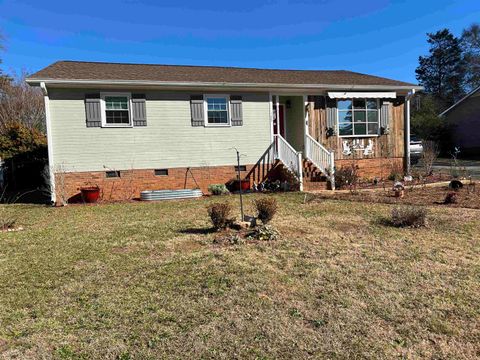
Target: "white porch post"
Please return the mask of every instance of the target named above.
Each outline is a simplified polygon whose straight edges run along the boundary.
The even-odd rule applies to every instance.
[[[51,124],[51,119],[49,103],[49,97],[47,88],[45,83],[41,82],[40,84],[44,97],[45,114],[46,122],[47,143],[49,175],[50,187],[50,196],[52,204],[56,204],[56,195],[55,176],[53,158],[53,146]]]
[[[308,97],[307,95],[303,95],[303,101],[304,105],[303,109],[304,123],[303,129],[304,135],[304,155],[307,159],[308,158],[310,149],[308,147],[307,135],[309,134],[309,128],[308,130],[309,124],[309,112],[307,111],[308,101]]]
[[[275,135],[281,134],[280,133],[280,124],[279,107],[279,95],[275,95],[275,105],[276,119],[276,127],[277,131]]]
[[[405,153],[406,169],[407,175],[410,175],[411,171],[411,166],[410,143],[410,101],[411,97],[415,94],[415,89],[412,89],[411,92],[406,95],[405,100],[406,98],[405,105],[405,137],[404,142],[405,140],[405,145],[404,149]]]
[[[273,96],[270,92],[269,95],[269,114],[271,133],[271,138],[270,143],[273,143],[274,139],[274,128],[273,124],[274,120],[273,107]]]
[[[303,177],[302,160],[302,153],[300,152],[297,153],[298,159],[298,165],[299,183],[299,191],[303,191]]]

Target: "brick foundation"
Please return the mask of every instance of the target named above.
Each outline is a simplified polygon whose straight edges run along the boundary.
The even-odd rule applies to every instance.
[[[57,202],[60,202],[62,198],[68,198],[70,203],[81,199],[80,192],[80,188],[88,186],[99,186],[101,190],[101,199],[105,201],[134,199],[139,197],[141,191],[148,190],[160,190],[193,189],[199,187],[204,193],[208,193],[208,186],[212,184],[224,184],[237,176],[234,165],[229,166],[184,168],[169,168],[166,176],[161,175],[159,176],[155,175],[154,169],[144,169],[120,170],[120,178],[107,178],[105,171],[91,172],[73,172],[55,175],[56,183]],[[246,171],[241,171],[241,176],[246,177],[254,165],[246,165]],[[251,178],[253,182],[253,176]]]
[[[105,171],[91,172],[73,172],[55,175],[56,181],[57,202],[60,203],[62,198],[67,199],[72,202],[81,200],[80,188],[88,186],[99,186],[101,190],[101,199],[105,201],[126,200],[140,197],[140,191],[149,190],[167,190],[200,188],[204,193],[208,193],[208,186],[212,184],[225,184],[230,180],[236,178],[237,174],[234,165],[226,166],[186,168],[168,168],[168,175],[155,175],[154,169],[144,169],[120,170],[120,178],[107,178]],[[358,165],[360,176],[364,178],[386,178],[394,171],[403,172],[403,158],[398,158],[377,159],[339,160],[335,162],[337,170],[344,166],[350,166],[354,162]],[[277,167],[271,168],[266,171],[263,166],[246,165],[246,171],[241,171],[242,178],[249,175],[250,180],[259,183],[267,177],[275,178],[279,177]],[[308,164],[304,164],[304,182],[305,190],[315,190],[328,188],[324,177],[319,173],[312,170]]]
[[[396,172],[403,173],[404,169],[404,162],[403,158],[371,158],[373,159],[343,160],[335,160],[335,166],[337,170],[343,166],[347,167],[354,163],[359,167],[359,176],[363,178],[387,178],[392,172]]]

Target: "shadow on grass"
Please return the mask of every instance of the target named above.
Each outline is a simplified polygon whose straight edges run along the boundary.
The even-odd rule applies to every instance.
[[[206,228],[188,228],[179,230],[179,233],[186,234],[196,234],[205,235],[215,233],[217,232],[214,228],[210,227]]]

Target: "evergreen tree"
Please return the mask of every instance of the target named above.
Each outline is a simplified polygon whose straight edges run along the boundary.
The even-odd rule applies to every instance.
[[[442,104],[442,108],[450,106],[457,100],[462,97],[464,93],[463,89],[464,67],[459,39],[454,36],[447,28],[434,33],[429,33],[427,42],[430,44],[429,55],[419,57],[419,65],[416,70],[416,77],[420,84],[424,86],[426,92],[436,97]]]
[[[464,55],[465,71],[465,83],[464,88],[467,93],[480,86],[480,24],[473,24],[468,28],[463,30],[461,38],[461,46]]]

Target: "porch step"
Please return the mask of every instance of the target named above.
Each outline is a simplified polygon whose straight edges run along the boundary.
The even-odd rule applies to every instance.
[[[324,190],[329,189],[330,185],[327,178],[313,163],[306,159],[303,159],[303,186],[305,191],[318,190]]]
[[[313,182],[316,182],[327,181],[327,179],[326,175],[319,170],[313,163],[308,160],[304,159],[303,164],[303,170],[304,178],[305,178]]]

